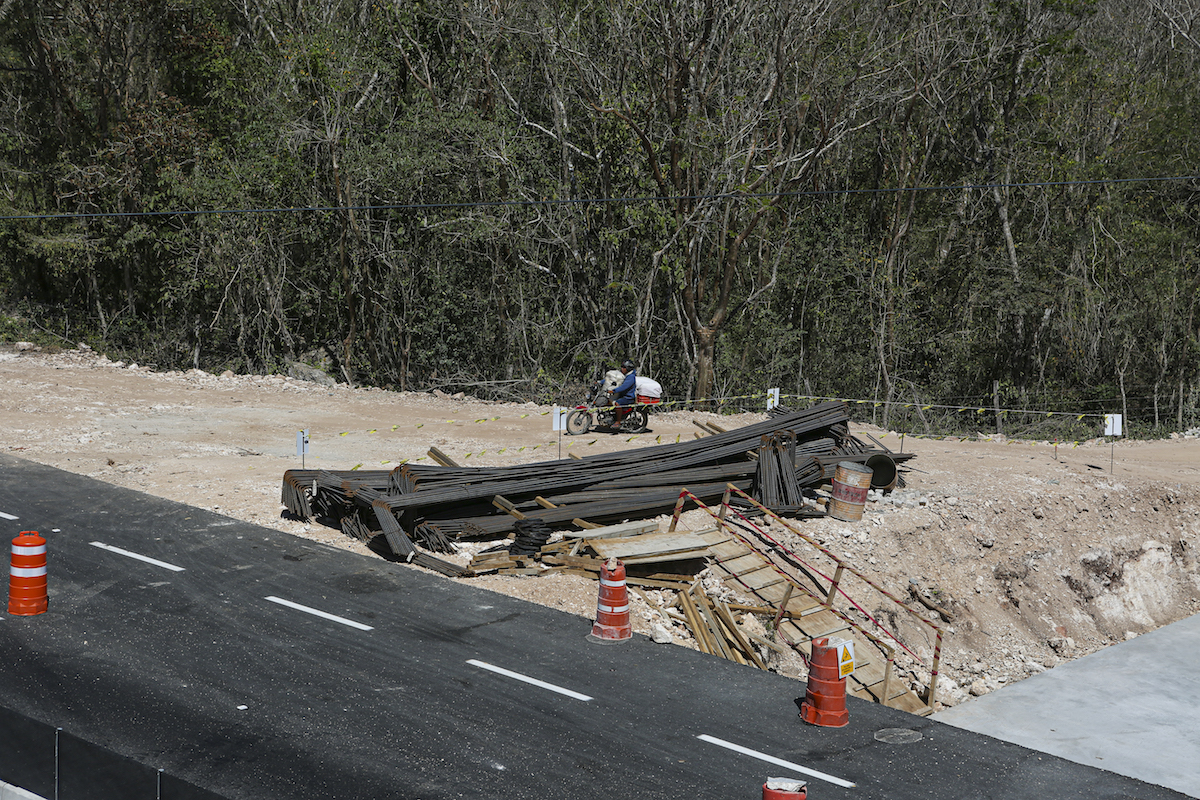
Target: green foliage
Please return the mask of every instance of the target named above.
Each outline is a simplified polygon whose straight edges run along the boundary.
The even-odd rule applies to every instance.
[[[744,0],[717,7],[603,3],[582,14],[571,4],[322,3],[262,8],[252,16],[215,0],[100,4],[17,0],[0,25],[0,212],[29,219],[0,221],[0,301],[26,322],[0,321],[0,335],[80,341],[142,364],[266,371],[318,349],[354,381],[406,388],[460,388],[507,397],[553,398],[627,354],[679,399],[701,390],[705,336],[714,336],[711,395],[743,395],[777,385],[789,393],[871,399],[867,412],[904,430],[970,431],[1001,426],[1048,438],[1084,435],[1075,418],[940,412],[934,405],[991,407],[994,384],[1005,408],[1128,413],[1139,436],[1194,422],[1200,385],[1200,213],[1192,182],[1144,180],[1192,173],[1200,151],[1200,50],[1171,35],[1171,21],[1155,14],[1133,27],[1111,0],[823,7]]]

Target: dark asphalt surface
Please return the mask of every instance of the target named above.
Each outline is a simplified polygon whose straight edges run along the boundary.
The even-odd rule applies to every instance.
[[[591,645],[587,620],[408,569],[0,454],[0,534],[11,537],[35,529],[49,540],[50,611],[40,616],[0,618],[0,704],[229,798],[331,800],[367,798],[759,798],[768,776],[807,778],[810,798],[946,798],[1181,798],[1178,793],[852,698],[849,725],[841,730],[806,726],[798,717],[795,699],[803,696],[803,683],[641,637],[622,645]],[[485,669],[469,661],[492,665],[592,698],[586,701]],[[832,782],[713,742],[712,738],[825,774]],[[887,728],[917,731],[920,741],[897,745],[875,737]],[[93,541],[183,568],[176,571],[93,545]],[[282,605],[271,597],[330,614],[369,630]]]

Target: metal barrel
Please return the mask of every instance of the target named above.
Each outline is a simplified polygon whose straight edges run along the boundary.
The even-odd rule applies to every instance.
[[[890,455],[881,453],[870,456],[864,464],[873,471],[870,488],[885,492],[894,489],[898,481],[898,471],[896,463]]]
[[[847,461],[837,463],[832,484],[833,490],[829,513],[831,517],[844,521],[861,521],[868,491],[871,487],[873,471],[867,466]]]

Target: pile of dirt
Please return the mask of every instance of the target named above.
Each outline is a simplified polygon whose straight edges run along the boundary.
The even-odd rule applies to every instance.
[[[1019,441],[983,434],[965,440],[905,437],[903,449],[917,454],[900,490],[871,496],[862,521],[812,520],[796,523],[802,532],[855,563],[877,586],[898,597],[923,596],[947,629],[939,697],[950,705],[1193,614],[1200,604],[1200,441],[1193,430],[1163,441],[1054,443]],[[548,406],[491,403],[466,396],[359,389],[296,377],[153,371],[78,348],[50,354],[29,346],[0,346],[0,446],[12,455],[375,557],[374,553],[339,531],[285,519],[279,499],[282,473],[299,465],[296,431],[309,431],[308,468],[385,468],[424,458],[432,445],[467,465],[504,465],[636,448],[695,435],[693,420],[711,419],[728,428],[766,418],[763,413],[726,417],[679,410],[651,416],[651,432],[637,437],[597,434],[565,438],[553,430]],[[466,582],[589,618],[595,612],[596,584],[585,578],[560,575],[549,577],[482,576]],[[659,607],[666,599],[650,591],[633,599],[635,631],[694,647],[684,629]],[[913,651],[927,659],[934,642],[898,620],[897,627]],[[898,437],[868,426],[852,426],[899,450]],[[790,545],[803,546],[789,531],[775,527],[771,534]],[[929,677],[918,664],[909,664],[909,679],[918,684]],[[798,665],[776,656],[775,669],[798,675]],[[884,604],[864,610],[884,619],[895,613]],[[472,545],[456,557],[465,564],[481,545]]]

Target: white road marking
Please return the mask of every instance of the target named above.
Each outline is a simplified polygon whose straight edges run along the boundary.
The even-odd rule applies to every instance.
[[[14,521],[20,518],[19,517],[6,513],[0,511],[0,518],[7,520]]]
[[[89,543],[93,546],[131,558],[161,567],[173,571],[184,571],[184,568],[162,561],[97,541]]]
[[[699,739],[766,762],[790,770],[843,787],[856,787],[854,783],[784,760],[708,735],[698,735]]]
[[[478,660],[470,659],[467,663],[486,670],[555,692],[583,701],[591,701],[592,697],[524,675],[501,668]]]
[[[297,610],[332,621],[340,623],[360,630],[367,631],[373,630],[373,627],[351,620],[322,611],[273,596],[266,596],[266,600]]]

